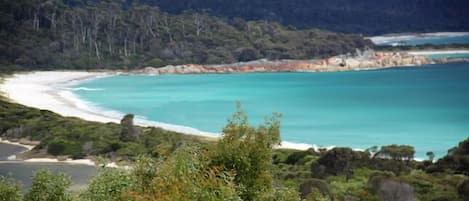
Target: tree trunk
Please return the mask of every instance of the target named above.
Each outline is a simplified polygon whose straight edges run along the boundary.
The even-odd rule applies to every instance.
[[[164,28],[167,33],[169,38],[169,42],[172,42],[173,40],[170,27],[168,19],[168,17],[166,16],[164,21],[165,25],[165,26]]]
[[[94,41],[95,50],[97,59],[100,60],[101,60],[101,59],[98,46],[96,41]]]
[[[128,56],[127,51],[127,37],[125,37],[124,42],[124,56],[127,57]]]

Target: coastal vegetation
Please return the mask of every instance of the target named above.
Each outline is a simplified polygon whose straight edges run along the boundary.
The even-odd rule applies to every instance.
[[[177,15],[169,14],[157,7],[139,3],[127,4],[111,1],[21,0],[23,1],[0,1],[1,28],[0,33],[0,65],[18,70],[39,69],[132,69],[150,66],[159,67],[171,64],[185,64],[189,63],[206,64],[215,64],[262,59],[305,59],[322,58],[352,52],[357,48],[361,49],[374,46],[371,42],[358,35],[342,34],[315,29],[305,29],[299,30],[293,27],[287,27],[275,22],[237,20],[231,23],[206,13],[189,11]]]
[[[44,154],[54,157],[95,158],[99,156],[108,160],[131,163],[132,169],[107,168],[103,162],[98,174],[93,178],[86,189],[78,192],[67,189],[71,181],[66,175],[49,172],[45,170],[36,173],[31,187],[22,197],[18,183],[7,178],[0,179],[0,195],[9,195],[4,200],[185,200],[369,200],[444,200],[461,201],[467,198],[467,191],[469,180],[468,160],[469,148],[469,138],[462,142],[456,147],[449,150],[448,155],[434,162],[429,160],[420,162],[413,160],[414,151],[412,147],[403,145],[376,146],[364,151],[355,151],[349,148],[294,150],[273,148],[280,143],[280,126],[279,115],[274,115],[259,127],[254,127],[249,124],[248,119],[240,107],[223,129],[223,136],[218,140],[190,136],[154,128],[135,127],[132,123],[132,115],[127,115],[120,124],[90,122],[74,118],[60,116],[51,112],[27,107],[2,100],[0,114],[0,134],[2,138],[15,139],[41,140],[40,144],[28,154],[22,157],[32,157]]]
[[[84,189],[70,189],[72,180],[68,175],[47,170],[36,171],[30,188],[22,190],[21,183],[8,177],[0,176],[0,201],[144,201],[161,200],[300,201],[379,201],[406,201],[410,200],[433,201],[469,201],[469,138],[462,141],[444,156],[435,160],[435,152],[426,149],[428,160],[416,161],[413,146],[397,144],[374,146],[362,151],[341,147],[299,150],[277,148],[281,141],[281,115],[275,113],[259,126],[251,125],[240,104],[217,138],[188,135],[155,127],[135,126],[133,113],[123,116],[120,122],[112,123],[93,122],[74,117],[65,117],[47,110],[36,109],[12,102],[0,94],[0,137],[11,141],[34,145],[34,149],[17,155],[18,160],[34,158],[77,159],[89,159],[95,162],[99,170]],[[314,60],[343,54],[333,66],[339,68],[361,66],[353,57],[366,58],[371,67],[410,64],[401,62],[402,58],[415,63],[426,63],[416,57],[387,51],[447,49],[469,49],[467,44],[403,46],[376,46],[361,35],[397,32],[453,30],[465,30],[469,28],[468,2],[463,0],[445,1],[440,0],[416,1],[391,0],[377,3],[370,0],[349,1],[339,0],[244,1],[182,0],[177,1],[157,0],[100,1],[90,0],[19,0],[0,2],[0,77],[16,71],[63,69],[116,69],[125,70],[144,69],[160,73],[172,68],[159,68],[166,65],[191,64],[220,64],[258,60],[303,59],[321,66],[330,59]],[[192,73],[191,69],[205,68],[204,65],[183,65],[176,67]],[[265,72],[267,62],[260,61],[246,64],[252,69],[257,62]],[[292,66],[306,63],[287,61]],[[362,51],[371,48],[385,52]],[[116,163],[118,167],[109,167],[110,162]],[[220,71],[221,65],[213,68]]]
[[[199,144],[208,143],[200,137],[182,134],[164,130],[160,128],[148,128],[136,127],[130,125],[132,132],[140,132],[138,139],[136,138],[125,138],[130,134],[129,127],[124,120],[123,126],[113,123],[109,123],[105,124],[101,123],[84,121],[78,118],[68,117],[63,117],[49,111],[29,108],[18,104],[8,102],[4,100],[0,100],[0,132],[2,138],[11,139],[23,139],[29,141],[40,141],[39,145],[29,153],[35,156],[47,155],[54,156],[67,156],[73,158],[78,159],[88,156],[94,156],[101,155],[116,160],[126,160],[131,159],[141,154],[147,154],[153,156],[157,156],[174,151],[180,146],[186,144]]]

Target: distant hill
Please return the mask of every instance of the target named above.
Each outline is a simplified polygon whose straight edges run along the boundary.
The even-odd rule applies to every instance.
[[[275,59],[304,59],[321,58],[355,51],[356,48],[364,48],[374,44],[358,35],[341,34],[315,29],[306,29],[298,30],[292,27],[287,27],[275,22],[234,20],[229,23],[221,19],[202,12],[183,12],[176,15],[168,14],[157,7],[141,4],[133,4],[123,1],[23,0],[19,1],[0,1],[0,53],[0,69],[10,65],[26,68],[71,68],[76,69],[109,68],[137,68],[147,66],[159,67],[170,64],[197,63],[202,64],[227,63],[254,60],[262,58]]]
[[[469,31],[469,0],[463,0],[176,0],[128,0],[127,3],[142,3],[159,6],[163,10],[172,13],[180,13],[187,10],[203,10],[212,14],[230,19],[241,18],[248,20],[264,20],[280,22],[285,25],[291,25],[301,28],[309,28],[314,27],[334,31],[348,33],[360,33],[374,35],[386,33],[407,32],[461,31]]]

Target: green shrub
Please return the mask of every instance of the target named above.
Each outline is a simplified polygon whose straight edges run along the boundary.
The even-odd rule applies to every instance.
[[[166,65],[167,63],[162,60],[159,58],[154,58],[150,60],[145,63],[144,65],[150,67],[161,67]]]
[[[47,151],[49,154],[57,156],[58,155],[80,155],[84,154],[81,151],[81,145],[75,142],[73,142],[65,140],[55,140],[49,143],[48,142],[48,146]]]
[[[469,179],[467,179],[465,180],[458,185],[458,193],[461,199],[462,198],[464,200],[469,200]]]
[[[21,201],[21,192],[19,184],[11,179],[0,176],[0,201]]]
[[[65,147],[65,145],[63,143],[59,142],[53,142],[49,144],[47,150],[48,153],[56,156],[61,154],[64,153]]]
[[[40,170],[35,172],[33,180],[32,185],[29,190],[24,197],[24,201],[71,201],[71,194],[67,190],[71,183],[71,178],[62,173],[53,173],[48,170]]]
[[[296,164],[301,160],[308,156],[309,154],[309,152],[305,151],[297,151],[295,152],[294,152],[289,155],[288,156],[285,161],[285,163],[292,165]],[[302,165],[301,163],[300,165]]]
[[[327,183],[326,182],[326,181],[318,179],[308,179],[300,185],[299,190],[300,193],[302,198],[305,198],[315,190],[313,189],[317,189],[322,195],[330,197],[332,196],[331,192]]]
[[[91,201],[124,201],[125,192],[129,191],[134,186],[135,180],[133,175],[131,175],[129,171],[111,168],[103,168],[99,170],[98,175],[93,178],[87,189],[81,196],[83,199]]]

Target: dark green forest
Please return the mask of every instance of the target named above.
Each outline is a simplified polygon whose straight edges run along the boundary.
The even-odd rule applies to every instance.
[[[118,1],[86,1],[74,4],[60,0],[18,0],[18,1],[0,1],[0,53],[0,64],[2,68],[45,69],[51,68],[72,69],[112,68],[129,69],[147,66],[159,67],[170,64],[194,63],[203,64],[228,63],[260,59],[308,59],[325,57],[354,51],[355,49],[374,45],[358,35],[348,35],[313,29],[298,30],[293,27],[287,27],[275,22],[235,20],[230,23],[202,12],[183,12],[176,15],[168,14],[157,7],[137,3],[129,5]]]
[[[135,2],[158,6],[162,9],[171,13],[180,13],[187,10],[205,11],[214,15],[229,19],[263,20],[279,22],[285,25],[290,25],[300,28],[317,28],[346,33],[362,33],[368,35],[375,35],[387,33],[414,32],[459,31],[469,31],[469,1],[465,0],[387,0],[383,1],[377,0],[266,0],[179,0],[130,0],[126,3]]]

